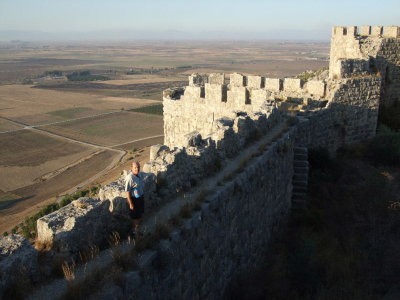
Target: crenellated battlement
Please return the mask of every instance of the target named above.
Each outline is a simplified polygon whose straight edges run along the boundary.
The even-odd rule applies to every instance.
[[[364,26],[336,26],[332,28],[332,37],[345,36],[349,37],[364,36],[378,37],[387,38],[400,38],[400,26],[371,26],[368,25]]]
[[[253,75],[245,75],[237,73],[230,74],[229,79],[225,79],[225,74],[221,73],[213,73],[208,75],[193,74],[189,76],[189,85],[184,88],[184,92],[179,93],[178,89],[172,90],[167,90],[164,94],[164,100],[180,100],[208,104],[224,103],[227,108],[245,109],[246,106],[253,105],[260,106],[264,100],[273,100],[276,96],[277,98],[296,97],[305,97],[324,98],[326,89],[326,83],[321,80],[312,80],[306,83],[302,80],[297,78],[271,78]]]
[[[329,72],[329,77],[333,80],[337,79],[361,77],[366,76],[383,76],[381,101],[383,106],[390,105],[396,102],[400,101],[399,95],[400,89],[400,79],[399,75],[400,65],[400,26],[371,26],[339,26],[333,27],[332,32],[330,57]]]

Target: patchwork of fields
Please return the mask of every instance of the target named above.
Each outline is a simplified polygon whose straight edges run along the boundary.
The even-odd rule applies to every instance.
[[[170,87],[186,85],[188,74],[196,72],[204,73],[215,72],[241,72],[247,74],[261,74],[272,77],[292,76],[308,69],[317,69],[327,66],[329,43],[273,42],[193,42],[146,42],[124,43],[112,46],[103,43],[66,45],[58,43],[44,45],[33,43],[0,43],[0,233],[10,229],[51,201],[84,185],[99,184],[113,180],[124,169],[128,168],[132,159],[145,162],[148,158],[146,147],[163,142],[162,90]],[[108,78],[101,81],[69,81],[65,75],[86,70],[96,78]],[[49,76],[53,72],[57,77]]]

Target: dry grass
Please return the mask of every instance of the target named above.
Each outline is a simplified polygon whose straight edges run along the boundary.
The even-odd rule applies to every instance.
[[[53,242],[51,241],[43,241],[35,240],[34,244],[34,248],[39,252],[46,252],[50,251],[53,247]]]
[[[63,270],[64,277],[67,281],[71,281],[75,280],[75,263],[72,263],[70,264],[66,262],[64,262],[61,267],[62,267],[62,272]]]
[[[79,262],[81,263],[85,263],[89,262],[99,255],[100,251],[99,247],[96,245],[88,245],[86,248],[80,251],[79,252]]]

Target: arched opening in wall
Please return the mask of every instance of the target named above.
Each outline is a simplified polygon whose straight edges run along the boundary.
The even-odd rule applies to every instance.
[[[347,27],[344,27],[343,30],[343,35],[347,35]]]

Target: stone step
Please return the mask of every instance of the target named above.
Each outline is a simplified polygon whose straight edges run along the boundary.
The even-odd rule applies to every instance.
[[[308,161],[302,161],[298,160],[300,161],[295,160],[294,163],[294,167],[308,167],[309,165]]]
[[[308,153],[308,149],[305,147],[294,147],[294,153],[297,154],[303,154],[307,155]]]
[[[307,167],[294,167],[294,173],[297,174],[308,174],[309,170],[309,168]]]
[[[295,193],[307,193],[307,187],[305,186],[293,186],[292,192]]]
[[[307,181],[308,183],[308,174],[294,174],[293,176],[293,180],[296,181]]]
[[[308,157],[308,155],[304,154],[299,154],[295,153],[294,155],[294,159],[296,160],[300,160],[307,161]]]
[[[295,180],[295,178],[292,182],[293,187],[307,187],[308,185],[308,180]]]

